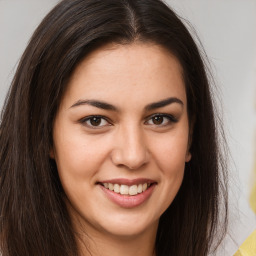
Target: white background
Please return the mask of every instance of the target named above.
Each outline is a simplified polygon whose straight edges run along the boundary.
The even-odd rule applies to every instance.
[[[256,25],[256,0],[217,0],[213,1],[201,0],[170,0],[166,2],[175,9],[179,15],[189,20],[197,32],[204,46],[212,66],[212,70],[221,93],[223,114],[228,142],[233,160],[230,166],[231,176],[231,202],[230,233],[224,246],[225,251],[219,254],[230,256],[255,227],[256,219],[249,207],[248,201],[256,152]],[[2,108],[5,97],[19,59],[32,33],[43,17],[58,1],[54,0],[0,0],[0,109]]]

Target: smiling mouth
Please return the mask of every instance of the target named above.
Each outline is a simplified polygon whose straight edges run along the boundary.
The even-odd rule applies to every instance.
[[[122,184],[104,183],[99,183],[100,185],[105,187],[107,189],[116,193],[117,194],[123,195],[134,196],[140,194],[144,192],[155,183],[145,183],[134,185],[130,185],[132,186]]]

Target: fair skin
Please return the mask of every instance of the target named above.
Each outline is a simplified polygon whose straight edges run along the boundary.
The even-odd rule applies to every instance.
[[[183,179],[185,163],[189,161],[191,157],[188,149],[189,133],[186,92],[182,76],[182,69],[176,58],[160,46],[142,43],[135,43],[128,45],[107,45],[93,52],[82,61],[75,70],[70,80],[59,109],[55,120],[53,134],[54,146],[50,153],[51,157],[55,159],[61,182],[67,197],[67,204],[75,229],[81,236],[79,243],[81,255],[88,255],[84,243],[88,246],[92,255],[111,256],[123,255],[128,256],[139,255],[143,256],[154,255],[154,246],[159,218],[172,202],[180,187]]]

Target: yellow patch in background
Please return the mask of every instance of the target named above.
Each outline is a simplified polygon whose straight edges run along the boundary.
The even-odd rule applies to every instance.
[[[253,185],[252,184],[252,189],[251,191],[249,200],[250,206],[256,215],[256,162],[255,160],[255,165],[252,177]],[[256,132],[255,134],[255,139],[256,137]]]
[[[238,251],[233,255],[235,256],[256,256],[256,229],[244,242],[240,247]]]
[[[250,205],[255,214],[256,214],[256,161],[255,159],[255,163],[253,175],[252,177],[253,183],[252,189],[249,200]],[[254,138],[254,143],[256,140],[255,141],[256,136],[256,133],[255,131]],[[256,111],[256,97],[255,99],[255,104],[254,106]],[[255,148],[255,154],[256,152],[256,146]]]
[[[256,214],[256,182],[255,182],[252,188],[252,190],[250,196],[250,205],[255,214]],[[254,176],[256,176],[256,167],[255,170]],[[256,180],[255,177],[254,180]]]

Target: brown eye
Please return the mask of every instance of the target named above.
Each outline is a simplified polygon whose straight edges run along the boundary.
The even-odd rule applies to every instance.
[[[90,125],[95,126],[99,126],[101,124],[102,120],[102,118],[98,117],[93,117],[89,119],[89,121]]]
[[[146,121],[145,125],[146,124],[149,125],[153,125],[161,127],[164,126],[170,125],[177,122],[178,121],[174,116],[167,114],[156,114],[152,116]]]
[[[153,124],[158,125],[162,124],[164,120],[164,117],[162,116],[154,116],[152,119]]]
[[[111,123],[105,118],[101,116],[90,116],[80,120],[81,123],[86,126],[90,128],[101,128],[111,125]]]

